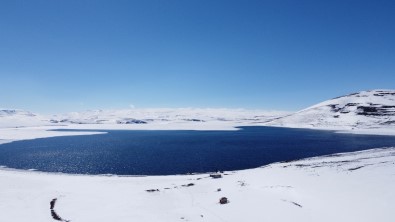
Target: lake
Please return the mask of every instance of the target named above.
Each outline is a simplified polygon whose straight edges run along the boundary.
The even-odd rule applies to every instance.
[[[329,154],[362,150],[372,148],[395,146],[395,136],[387,136],[361,135],[336,133],[329,131],[267,127],[242,127],[237,131],[187,131],[183,130],[171,131],[111,130],[106,130],[107,134],[83,136],[69,136],[19,141],[0,145],[0,165],[18,169],[36,169],[40,171],[82,174],[151,175],[165,175],[206,172],[238,170],[258,167],[270,163]]]

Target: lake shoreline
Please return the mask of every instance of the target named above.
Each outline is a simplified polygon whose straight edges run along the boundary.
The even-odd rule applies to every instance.
[[[7,169],[0,169],[0,196],[6,205],[0,205],[0,220],[19,222],[29,220],[52,221],[49,202],[56,198],[56,213],[62,217],[72,221],[83,221],[92,222],[105,220],[128,221],[132,218],[141,221],[152,221],[160,217],[162,221],[215,221],[265,220],[269,219],[277,221],[347,221],[353,219],[367,222],[375,218],[383,222],[393,221],[391,210],[395,194],[393,187],[395,183],[395,148],[386,148],[309,158],[295,161],[270,164],[259,168],[223,173],[221,179],[211,179],[209,174],[165,176],[131,177],[54,174],[38,172],[15,171]],[[229,202],[223,206],[218,202],[221,197],[227,197]],[[157,192],[146,192],[151,189]],[[265,209],[264,215],[261,209]],[[20,214],[21,209],[24,213]]]
[[[34,169],[46,172],[59,172],[75,174],[112,175],[180,175],[196,173],[250,169],[276,162],[293,160],[342,152],[349,152],[370,149],[376,147],[384,147],[395,146],[395,136],[361,135],[338,133],[333,131],[259,126],[244,126],[235,131],[205,130],[194,131],[188,130],[109,130],[89,131],[85,129],[80,131],[70,129],[52,130],[47,133],[65,133],[69,134],[82,133],[82,135],[74,136],[41,138],[32,140],[26,140],[0,145],[0,164],[11,168],[24,169]]]
[[[33,126],[0,128],[0,144],[9,143],[15,141],[62,136],[91,135],[102,133],[94,130],[189,130],[204,131],[208,130],[219,131],[226,131],[224,130],[232,131],[239,130],[238,127],[243,126],[267,126],[261,123],[229,122],[205,122],[197,123],[193,122],[191,123],[177,123],[155,124],[127,124],[123,125],[117,124],[79,124],[57,125]],[[347,127],[314,127],[286,126],[274,126],[270,125],[269,127],[289,128],[334,131],[341,133],[346,133],[370,135],[395,135],[395,127],[379,128],[371,128],[367,129]],[[89,132],[79,131],[53,131],[56,130],[89,130]]]

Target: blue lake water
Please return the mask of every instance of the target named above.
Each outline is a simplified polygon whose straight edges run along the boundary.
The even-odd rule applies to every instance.
[[[83,136],[67,136],[21,141],[0,145],[0,164],[11,168],[24,169],[36,169],[41,171],[86,174],[150,175],[159,175],[182,174],[196,172],[212,172],[218,170],[236,170],[252,168],[275,162],[343,152],[362,150],[372,148],[395,146],[395,136],[381,136],[342,134],[326,131],[264,127],[243,127],[238,131],[134,131],[108,130],[106,134]]]

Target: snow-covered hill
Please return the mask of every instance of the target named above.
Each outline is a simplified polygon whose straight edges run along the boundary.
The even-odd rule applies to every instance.
[[[395,90],[372,90],[370,91],[364,91],[343,96],[328,100],[295,113],[269,121],[264,125],[303,128],[341,129],[358,129],[381,128],[395,128]]]
[[[238,109],[228,109],[178,108],[174,109],[166,108],[159,108],[155,109],[136,109],[114,110],[93,110],[82,112],[74,112],[65,114],[55,115],[51,118],[51,123],[72,124],[139,124],[162,123],[205,122],[228,122],[230,121],[243,123],[248,123],[261,122],[269,120],[285,114],[286,112],[267,111]]]
[[[43,116],[26,111],[22,110],[14,109],[0,109],[0,128],[14,127],[35,126],[40,126],[48,124],[48,120]]]

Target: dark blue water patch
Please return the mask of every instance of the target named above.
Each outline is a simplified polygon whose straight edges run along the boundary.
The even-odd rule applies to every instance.
[[[236,170],[252,168],[275,162],[343,152],[356,151],[373,148],[395,146],[395,136],[387,136],[341,134],[327,131],[266,127],[243,127],[238,131],[167,131],[109,130],[107,134],[76,136],[67,136],[21,141],[0,145],[0,164],[11,168],[24,169],[36,169],[41,171],[86,174],[150,175],[161,175],[182,174],[194,172],[212,172],[218,170]]]

